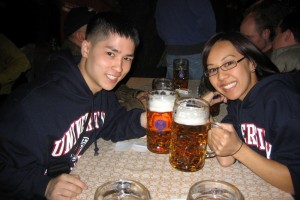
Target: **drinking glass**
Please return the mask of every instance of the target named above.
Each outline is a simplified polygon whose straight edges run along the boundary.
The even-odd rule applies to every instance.
[[[244,200],[244,198],[242,194],[238,188],[231,184],[227,182],[219,180],[205,180],[197,182],[193,185],[192,185],[189,191],[188,195],[187,200]]]
[[[173,62],[173,79],[174,89],[188,89],[189,73],[189,63],[188,59],[174,59]]]
[[[117,180],[115,181],[110,181],[106,183],[105,183],[99,187],[97,189],[94,196],[94,200],[149,200],[151,199],[150,194],[148,190],[144,185],[139,182],[132,180]]]
[[[148,150],[154,153],[164,154],[169,153],[170,139],[171,131],[171,127],[173,119],[173,109],[175,100],[177,96],[176,92],[171,90],[151,90],[148,95],[147,118],[147,133],[146,131],[147,139],[147,146]]]
[[[210,119],[209,108],[209,104],[204,100],[199,98],[189,97],[178,97],[175,102],[173,116],[173,122],[171,135],[170,148],[170,153],[169,160],[172,167],[181,171],[192,172],[199,170],[204,166],[206,156],[208,132],[211,126]]]
[[[153,78],[152,85],[152,90],[174,90],[173,82],[169,79],[165,78],[155,78],[154,80]]]

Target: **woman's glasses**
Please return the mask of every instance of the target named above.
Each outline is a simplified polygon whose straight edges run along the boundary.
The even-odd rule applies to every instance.
[[[236,67],[238,63],[242,61],[245,57],[242,58],[236,61],[234,60],[230,61],[225,63],[219,67],[212,68],[207,70],[207,71],[204,72],[204,74],[206,77],[210,77],[216,75],[218,73],[219,69],[222,69],[223,71],[227,71]]]

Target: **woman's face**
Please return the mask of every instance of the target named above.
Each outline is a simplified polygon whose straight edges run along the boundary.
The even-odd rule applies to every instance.
[[[250,90],[257,82],[257,78],[255,72],[255,64],[246,58],[237,63],[237,66],[227,71],[225,71],[220,68],[218,69],[218,73],[216,75],[209,77],[209,79],[213,87],[219,92],[224,95],[227,99],[234,100],[238,99],[243,100]],[[230,61],[237,61],[244,57],[244,56],[237,51],[230,41],[217,41],[212,47],[207,60],[207,68],[209,69],[219,67]]]

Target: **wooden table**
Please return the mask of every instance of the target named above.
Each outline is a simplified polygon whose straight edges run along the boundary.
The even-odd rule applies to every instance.
[[[220,166],[215,158],[206,159],[204,168],[196,172],[180,172],[170,166],[168,158],[168,154],[155,154],[148,151],[138,151],[130,150],[122,151],[116,150],[116,143],[99,139],[98,144],[100,151],[99,156],[93,156],[93,146],[90,147],[80,159],[72,173],[79,174],[82,180],[86,182],[89,188],[82,193],[77,199],[82,200],[92,200],[97,187],[108,181],[122,179],[132,179],[140,182],[146,186],[150,192],[152,200],[185,200],[189,189],[195,182],[206,179],[219,179],[233,184],[239,188],[246,200],[292,200],[291,195],[276,188],[267,183],[242,164],[238,162],[231,166],[226,168]],[[145,90],[151,83],[151,79],[136,78],[129,80],[128,85]],[[132,141],[146,146],[146,138],[132,140]]]

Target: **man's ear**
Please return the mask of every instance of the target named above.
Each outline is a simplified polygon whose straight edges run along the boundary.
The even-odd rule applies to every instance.
[[[263,30],[262,34],[264,39],[266,40],[270,40],[270,37],[271,33],[270,29],[267,28]]]
[[[291,30],[287,29],[287,30],[283,32],[284,36],[284,41],[286,42],[290,41],[294,39],[294,36]]]
[[[81,42],[84,40],[85,40],[85,33],[82,31],[77,31],[76,34],[77,40]]]
[[[83,40],[82,42],[81,51],[82,57],[83,57],[87,58],[89,53],[90,47],[90,42],[86,41],[88,40]]]

